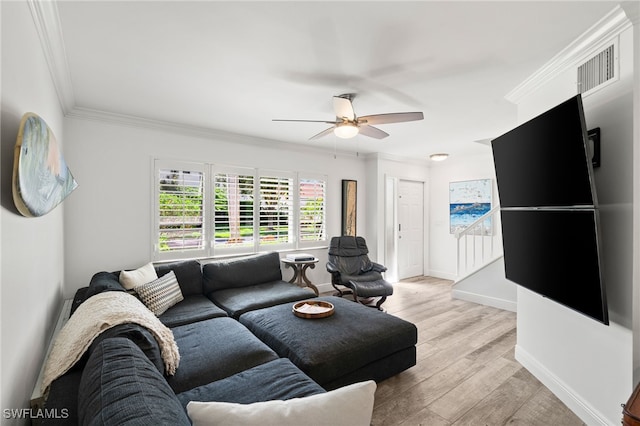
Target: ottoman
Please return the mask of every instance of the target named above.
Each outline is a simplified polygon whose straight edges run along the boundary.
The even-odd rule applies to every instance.
[[[252,333],[269,346],[281,357],[286,357],[305,373],[327,390],[366,380],[381,381],[416,365],[416,356],[417,328],[411,323],[381,311],[339,297],[327,296],[312,299],[327,301],[335,306],[335,313],[327,318],[311,319],[299,318],[292,313],[293,303],[287,303],[242,314],[239,319]]]

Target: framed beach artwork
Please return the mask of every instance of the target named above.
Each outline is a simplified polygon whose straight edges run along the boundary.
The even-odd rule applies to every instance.
[[[474,180],[454,182],[450,182],[449,195],[450,233],[454,234],[465,229],[483,215],[491,210],[492,194],[492,179],[482,179],[480,180]],[[485,224],[485,235],[491,235],[491,222],[488,218]]]
[[[77,188],[77,183],[67,166],[58,146],[55,136],[44,120],[36,114],[30,112],[23,115],[19,128],[14,153],[14,161],[12,181],[12,189],[14,202],[19,213],[27,217],[37,217],[42,216],[51,211],[67,197],[71,192]]]

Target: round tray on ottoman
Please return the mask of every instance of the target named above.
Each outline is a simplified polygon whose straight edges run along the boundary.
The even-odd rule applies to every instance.
[[[293,305],[292,311],[297,317],[312,319],[324,318],[330,316],[334,313],[335,309],[332,303],[320,300],[308,300],[304,301],[298,302]]]

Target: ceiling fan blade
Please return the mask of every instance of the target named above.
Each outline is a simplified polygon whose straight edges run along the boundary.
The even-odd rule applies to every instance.
[[[363,135],[378,139],[382,139],[387,137],[389,134],[375,127],[374,127],[367,125],[360,125],[359,128],[359,133]]]
[[[333,126],[329,128],[324,130],[321,132],[308,139],[311,140],[317,139],[326,135],[333,132],[335,126]]]
[[[369,125],[373,125],[402,122],[422,120],[424,116],[422,112],[405,112],[403,113],[397,113],[379,114],[359,117],[358,122]]]
[[[351,100],[348,98],[340,96],[333,96],[333,105],[336,117],[341,118],[345,118],[348,120],[354,120],[355,116]]]
[[[277,121],[296,122],[315,122],[320,123],[335,124],[340,123],[336,121],[318,120],[307,120],[287,119],[272,119],[272,121]]]

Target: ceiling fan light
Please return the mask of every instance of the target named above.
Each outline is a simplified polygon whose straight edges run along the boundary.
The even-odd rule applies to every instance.
[[[351,123],[343,123],[335,125],[334,131],[335,135],[341,138],[346,139],[354,137],[358,134],[359,131],[357,126]]]
[[[430,159],[433,161],[443,161],[447,159],[449,155],[450,154],[444,153],[435,153],[430,155]]]

